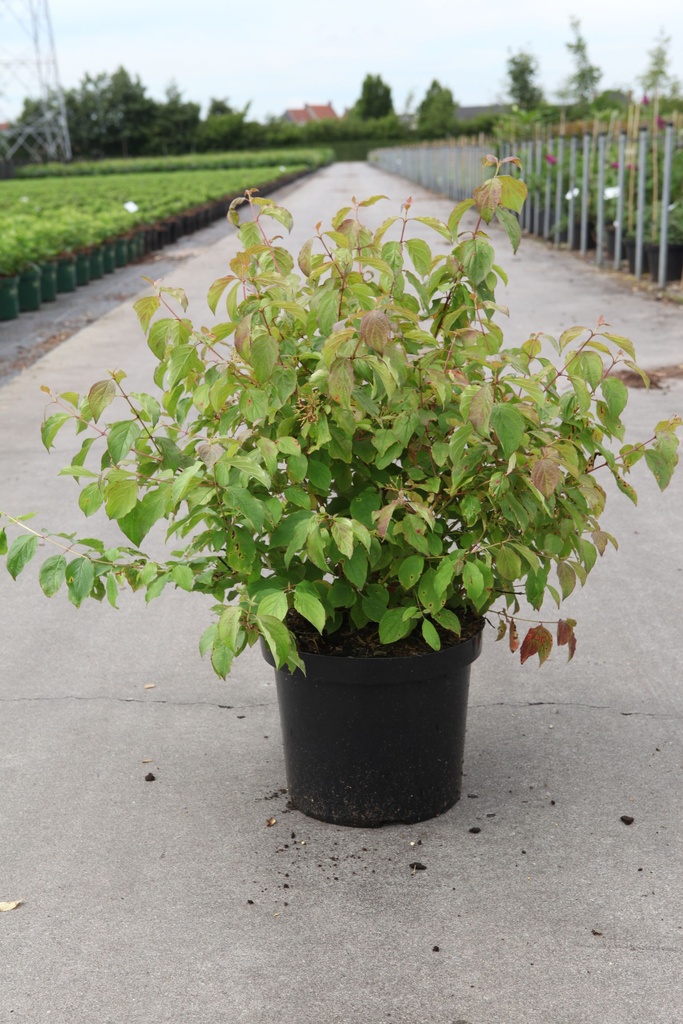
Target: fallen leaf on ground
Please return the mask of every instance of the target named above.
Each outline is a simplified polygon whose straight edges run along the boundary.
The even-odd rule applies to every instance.
[[[276,818],[272,817],[268,819],[267,819],[266,823],[267,827],[271,827],[275,825],[277,820]]]
[[[4,902],[0,902],[0,912],[5,912],[10,911],[16,908],[22,904],[23,900],[15,900],[17,901]]]
[[[156,684],[150,683],[146,684],[144,684],[144,688],[147,689],[156,688]]]

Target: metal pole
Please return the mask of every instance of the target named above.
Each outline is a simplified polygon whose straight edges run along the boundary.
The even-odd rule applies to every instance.
[[[570,158],[569,181],[568,229],[567,227],[568,248],[571,250],[574,245],[575,213],[575,198],[574,193],[576,177],[576,172],[578,141],[577,136],[573,135],[570,141]]]
[[[673,141],[674,128],[671,122],[666,125],[665,134],[665,146],[663,180],[661,214],[659,245],[659,255],[658,282],[660,289],[664,289],[666,285],[666,277],[668,253],[668,228],[672,165],[673,157]]]
[[[552,201],[552,162],[547,162],[545,171],[546,175],[545,189],[544,208],[543,238],[547,240],[550,234],[550,217]],[[554,156],[554,141],[551,135],[548,140],[547,149],[547,155]]]
[[[534,201],[534,215],[533,232],[538,237],[541,233],[541,214],[540,203],[541,195],[540,184],[542,169],[542,140],[537,138],[535,144],[535,178]]]
[[[591,139],[591,132],[585,132],[583,142],[582,186],[581,187],[581,215],[580,238],[580,250],[582,255],[585,256],[587,252],[588,236],[588,192]]]
[[[563,173],[564,151],[564,144],[565,140],[564,135],[560,135],[558,141],[558,157],[556,179],[555,214],[554,237],[554,245],[559,245],[563,204]]]
[[[635,276],[638,281],[642,275],[644,228],[644,221],[647,151],[647,127],[641,127],[639,131],[638,150],[638,165],[636,231]]]
[[[601,132],[598,139],[598,181],[597,188],[598,192],[597,201],[597,219],[596,262],[596,266],[602,266],[603,260],[604,231],[605,227],[604,220],[605,163],[606,143],[606,134]]]
[[[619,139],[618,162],[618,181],[617,210],[615,226],[615,241],[614,268],[618,270],[621,265],[623,230],[624,202],[626,148],[627,136],[626,131],[621,131]]]

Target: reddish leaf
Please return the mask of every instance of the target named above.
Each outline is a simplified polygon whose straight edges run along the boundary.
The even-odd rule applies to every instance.
[[[522,644],[520,655],[522,665],[533,655],[538,654],[539,658],[539,667],[547,659],[551,651],[553,642],[551,634],[543,625],[530,628]]]
[[[549,459],[541,459],[534,464],[531,474],[531,481],[544,497],[549,498],[554,492],[562,476],[561,470],[557,463]]]
[[[390,335],[391,323],[388,316],[382,310],[376,309],[364,314],[360,323],[359,334],[361,339],[372,349],[378,352],[383,353]]]
[[[513,619],[510,620],[509,633],[509,645],[511,653],[515,653],[519,647],[519,639],[517,627]]]

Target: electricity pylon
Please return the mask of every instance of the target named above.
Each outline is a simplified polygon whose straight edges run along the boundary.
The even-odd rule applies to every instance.
[[[60,84],[48,0],[0,0],[0,159],[10,162],[17,153],[32,160],[70,160],[72,155],[63,92]],[[26,119],[16,122],[24,98],[35,100],[35,111]]]

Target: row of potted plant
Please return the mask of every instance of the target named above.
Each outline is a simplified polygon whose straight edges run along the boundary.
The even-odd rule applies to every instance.
[[[332,162],[335,153],[329,148],[288,148],[245,151],[232,151],[221,153],[194,153],[170,156],[123,158],[96,160],[75,160],[68,163],[60,162],[49,162],[38,164],[25,164],[16,168],[15,177],[23,179],[94,176],[117,174],[129,174],[185,170],[234,169],[297,164],[314,169]]]
[[[144,254],[226,213],[226,198],[242,192],[246,180],[262,183],[280,182],[307,169],[305,165],[278,165],[247,170],[175,171],[170,184],[166,175],[154,174],[68,181],[0,182],[3,211],[0,215],[0,320],[14,319],[20,311],[36,310],[42,302],[53,301],[59,292],[67,292]]]

